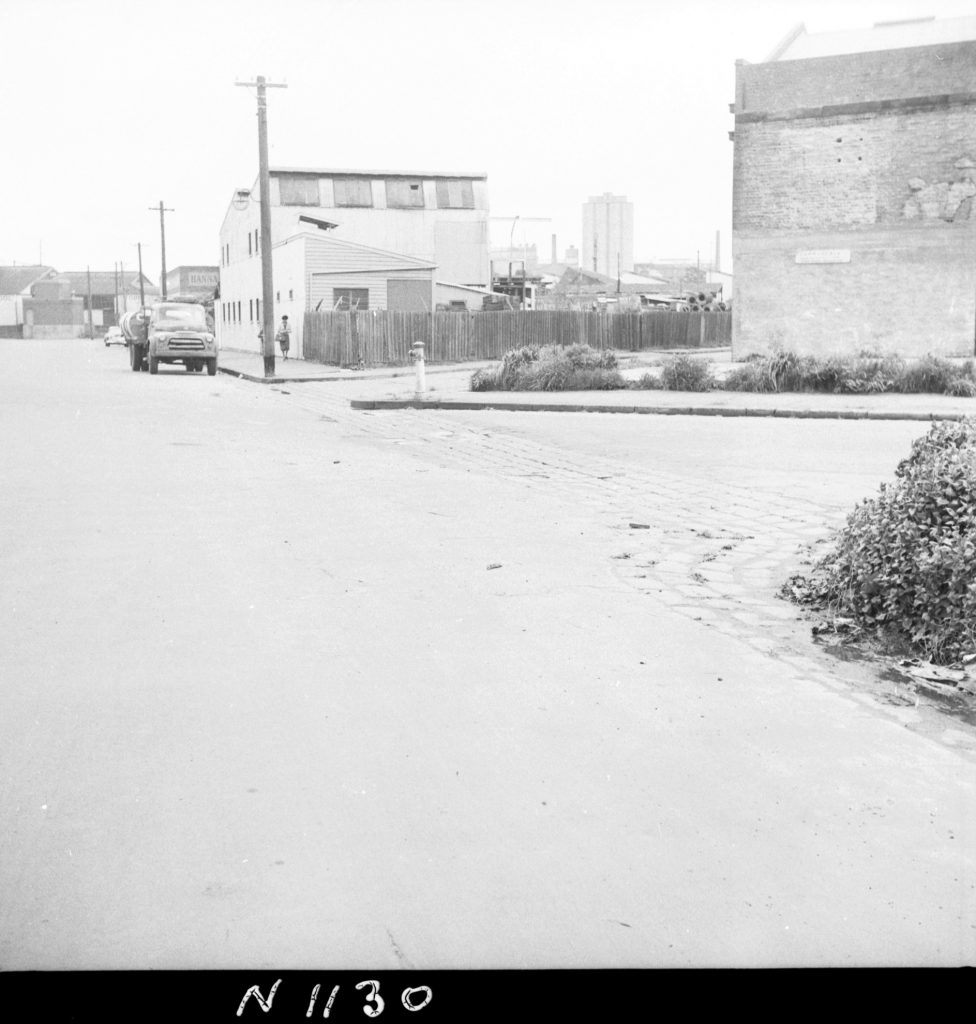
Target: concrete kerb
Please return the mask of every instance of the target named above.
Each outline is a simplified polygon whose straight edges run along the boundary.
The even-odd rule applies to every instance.
[[[934,413],[857,410],[805,410],[691,406],[608,405],[596,403],[483,402],[443,399],[426,400],[414,399],[350,399],[351,408],[364,411],[408,409],[476,411],[565,412],[619,413],[653,415],[686,416],[762,417],[767,418],[908,421],[932,422],[945,420],[956,421],[965,419],[967,414],[954,412]]]
[[[266,384],[297,383],[324,383],[347,382],[354,380],[392,379],[415,376],[415,369],[391,368],[387,370],[351,371],[305,375],[274,375],[270,377],[255,373],[250,373],[232,366],[218,365],[218,372],[222,373],[255,383]],[[426,367],[427,374],[456,373],[459,368],[454,364],[447,366]],[[478,363],[475,367],[486,365]]]
[[[316,376],[304,377],[258,376],[227,367],[218,366],[218,372],[254,383],[265,384],[300,383],[324,381],[337,381],[343,378]]]

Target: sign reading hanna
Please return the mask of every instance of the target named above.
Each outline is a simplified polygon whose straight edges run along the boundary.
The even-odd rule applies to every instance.
[[[216,270],[212,271],[206,271],[194,270],[186,272],[186,278],[185,283],[188,287],[195,288],[203,288],[212,289],[216,287],[219,279],[219,274]]]
[[[835,264],[851,262],[851,249],[812,249],[810,250],[797,250],[794,261],[798,264]]]

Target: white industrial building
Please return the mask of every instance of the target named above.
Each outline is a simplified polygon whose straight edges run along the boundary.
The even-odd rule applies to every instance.
[[[634,270],[633,241],[633,204],[625,197],[605,193],[601,196],[591,197],[583,206],[582,262],[581,269],[611,276]]]
[[[275,323],[286,313],[292,326],[292,355],[300,355],[303,313],[316,309],[432,311],[452,286],[462,286],[474,297],[490,289],[487,180],[485,174],[271,168],[270,174],[272,243]],[[258,352],[262,294],[259,191],[257,181],[252,189],[235,192],[220,230],[220,292],[214,313],[222,347]]]

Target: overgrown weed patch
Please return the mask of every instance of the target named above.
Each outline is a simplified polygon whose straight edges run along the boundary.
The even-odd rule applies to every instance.
[[[828,553],[808,576],[793,577],[788,587],[792,597],[842,621],[849,621],[892,646],[899,642],[939,665],[957,663],[976,652],[976,416],[961,421],[934,424],[927,434],[915,440],[908,456],[897,467],[894,482],[882,485],[878,495],[855,506]]]

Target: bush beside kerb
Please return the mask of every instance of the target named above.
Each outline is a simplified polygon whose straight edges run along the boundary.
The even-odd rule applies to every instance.
[[[976,416],[959,422],[937,424],[913,444],[910,454],[898,465],[895,482],[882,486],[879,495],[856,506],[836,538],[833,551],[820,562],[807,585],[814,604],[833,613],[853,618],[859,625],[906,644],[913,650],[939,664],[951,664],[976,651]]]
[[[617,356],[612,350],[597,350],[586,345],[576,344],[569,346],[531,346],[515,349],[505,354],[499,366],[478,370],[471,376],[470,387],[471,391],[568,391],[624,389],[627,385],[617,369]]]
[[[863,352],[856,356],[801,356],[789,351],[777,350],[769,354],[750,356],[741,364],[732,367],[720,380],[711,361],[682,352],[663,359],[659,374],[646,372],[637,380],[626,381],[619,372],[616,354],[611,350],[598,350],[582,343],[568,346],[527,346],[507,352],[499,365],[476,371],[469,382],[471,391],[569,391],[621,389],[696,392],[719,390],[761,393],[808,392],[839,394],[924,393],[976,398],[976,373],[972,359],[959,364],[932,354],[908,363],[897,355]]]

